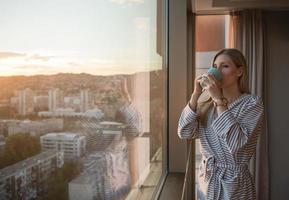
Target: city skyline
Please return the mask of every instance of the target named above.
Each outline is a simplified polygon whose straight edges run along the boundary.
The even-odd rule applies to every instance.
[[[77,0],[69,1],[64,0],[40,2],[35,0],[29,0],[24,2],[14,0],[10,1],[6,0],[1,0],[0,5],[3,11],[0,12],[0,23],[1,27],[0,38],[1,47],[0,50],[0,76],[31,75],[46,74],[48,75],[60,73],[86,73],[97,75],[131,74],[137,72],[155,70],[160,68],[161,58],[156,52],[156,39],[155,2],[151,0],[114,0],[82,1]]]

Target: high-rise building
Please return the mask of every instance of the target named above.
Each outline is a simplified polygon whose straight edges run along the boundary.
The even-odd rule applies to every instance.
[[[34,113],[34,95],[32,90],[28,88],[25,89],[20,91],[19,90],[18,99],[19,99],[18,104],[18,112],[19,114],[25,116]]]
[[[80,92],[80,112],[84,112],[88,110],[89,108],[89,90],[87,89],[82,89]]]
[[[60,151],[64,152],[64,159],[67,160],[74,159],[78,158],[84,154],[86,150],[86,136],[78,135],[73,133],[69,133],[63,132],[61,133],[49,133],[40,137],[41,146],[42,150],[47,151],[51,151],[49,150],[56,151]]]
[[[47,179],[52,176],[53,176],[57,168],[61,168],[64,163],[63,156],[63,152],[44,152],[19,162],[7,167],[0,170],[0,200],[6,200],[23,199],[27,200],[40,199],[46,194],[47,190]]]
[[[61,103],[61,97],[62,99],[61,90],[57,88],[54,89],[50,89],[48,92],[48,108],[50,112],[52,112],[56,110],[56,109],[60,107]]]

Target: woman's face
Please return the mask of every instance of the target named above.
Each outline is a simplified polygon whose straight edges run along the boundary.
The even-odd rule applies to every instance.
[[[220,54],[216,59],[213,66],[217,68],[222,74],[222,79],[221,84],[222,82],[222,88],[227,88],[235,85],[236,83],[238,86],[238,81],[239,77],[241,77],[243,72],[243,68],[241,67],[237,67],[235,64],[228,55],[224,54]]]

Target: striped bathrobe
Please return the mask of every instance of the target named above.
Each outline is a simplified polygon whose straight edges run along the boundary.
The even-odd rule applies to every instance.
[[[179,138],[185,139],[200,138],[200,151],[202,155],[202,160],[199,167],[198,177],[202,179],[207,184],[207,188],[204,193],[207,200],[247,200],[256,199],[255,189],[253,180],[248,168],[248,163],[255,151],[258,136],[260,133],[263,120],[263,106],[261,98],[257,96],[249,94],[242,94],[239,98],[229,105],[227,110],[217,116],[216,108],[212,107],[208,112],[208,121],[205,127],[198,121],[197,114],[187,105],[182,112],[179,122],[178,131]]]

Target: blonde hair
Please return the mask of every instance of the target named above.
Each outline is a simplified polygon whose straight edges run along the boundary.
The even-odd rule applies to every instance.
[[[239,77],[238,82],[239,89],[241,93],[249,93],[248,77],[247,72],[247,67],[246,60],[242,52],[237,49],[231,48],[227,48],[220,50],[214,57],[212,64],[212,66],[219,55],[225,55],[229,56],[229,57],[236,66],[237,68],[242,67],[243,67],[243,72],[241,76]],[[213,106],[213,102],[209,95],[207,93],[203,93],[199,99],[198,101],[197,112],[199,117],[199,121],[205,126],[207,124],[208,112]]]

